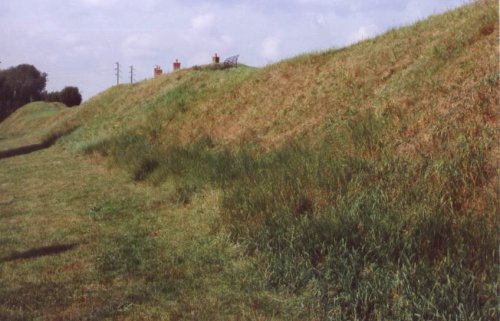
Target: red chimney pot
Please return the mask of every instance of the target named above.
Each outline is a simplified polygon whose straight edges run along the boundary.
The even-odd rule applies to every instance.
[[[215,64],[219,64],[220,62],[220,56],[219,58],[216,52],[212,58],[212,63]]]
[[[154,76],[155,78],[161,75],[162,75],[163,72],[160,66],[156,65],[158,66],[155,66],[154,71]]]
[[[174,71],[182,69],[181,68],[181,64],[178,60],[177,58],[173,64],[173,69]]]

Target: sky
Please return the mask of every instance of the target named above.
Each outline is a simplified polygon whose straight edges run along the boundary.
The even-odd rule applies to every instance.
[[[171,72],[173,60],[179,59],[183,67],[210,63],[214,52],[222,58],[239,54],[241,62],[251,66],[260,67],[307,52],[339,48],[377,35],[392,28],[410,24],[433,14],[437,14],[465,4],[466,0],[235,0],[0,0],[0,69],[27,63],[48,74],[47,91],[60,90],[66,86],[77,86],[85,100],[116,84],[115,63],[120,62],[121,83],[130,83],[130,65],[134,70],[134,82],[153,77],[153,66],[160,65],[165,72]]]

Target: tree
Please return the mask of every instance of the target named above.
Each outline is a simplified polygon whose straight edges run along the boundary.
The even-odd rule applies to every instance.
[[[21,106],[29,102],[35,101],[40,99],[45,88],[47,79],[47,74],[39,71],[33,65],[24,64],[1,71],[7,82],[7,83],[11,88],[13,92],[13,99]]]
[[[60,93],[60,101],[66,105],[66,106],[71,107],[80,105],[82,100],[82,97],[77,87],[67,86]]]
[[[59,91],[54,91],[52,92],[48,92],[44,94],[44,100],[48,102],[61,102],[61,92]]]
[[[27,103],[41,99],[47,82],[47,74],[39,71],[32,65],[23,64],[0,71],[0,78],[2,78],[0,90],[1,91],[0,100],[0,121],[4,119],[14,111]]]
[[[11,89],[8,85],[5,78],[0,73],[0,121],[6,118],[10,113],[11,112],[9,106],[11,105],[12,99],[12,91]]]

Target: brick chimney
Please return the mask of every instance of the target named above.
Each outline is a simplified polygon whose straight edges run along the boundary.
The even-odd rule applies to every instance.
[[[154,76],[155,78],[161,75],[162,75],[163,72],[160,66],[156,65],[158,66],[155,66],[154,71]]]
[[[178,60],[177,58],[176,60],[173,64],[173,70],[176,71],[181,69],[181,64]]]
[[[220,58],[217,54],[216,52],[212,58],[212,63],[215,64],[219,64],[220,62]]]

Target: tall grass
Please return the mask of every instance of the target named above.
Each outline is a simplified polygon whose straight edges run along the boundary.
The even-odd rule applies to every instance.
[[[351,129],[353,140],[368,142],[353,155],[331,154],[328,145],[318,152],[290,147],[278,152],[251,175],[242,175],[227,189],[223,203],[223,221],[230,229],[235,241],[245,243],[250,251],[263,254],[263,273],[270,287],[306,294],[321,317],[334,320],[430,319],[463,320],[493,319],[495,315],[495,294],[497,245],[496,228],[491,222],[495,215],[495,198],[484,195],[482,190],[494,174],[486,159],[484,141],[460,140],[454,156],[417,161],[395,156],[386,149],[382,141],[377,141],[378,122],[369,116]],[[480,210],[466,205],[485,197],[485,205]]]
[[[495,148],[496,90],[498,75],[491,73],[490,60],[482,60],[483,67],[474,66],[482,42],[499,15],[492,6],[482,11],[458,11],[449,15],[448,19],[465,19],[469,13],[475,17],[458,32],[437,37],[421,23],[401,32],[427,32],[428,38],[416,39],[425,43],[417,57],[396,57],[392,51],[395,65],[401,59],[400,71],[390,69],[386,76],[362,77],[356,68],[346,70],[333,80],[320,79],[337,89],[340,95],[318,100],[330,88],[311,86],[312,100],[298,98],[291,103],[308,103],[335,109],[319,131],[325,141],[306,138],[290,140],[277,149],[266,152],[247,145],[226,150],[207,136],[189,144],[158,142],[165,118],[169,121],[188,110],[194,94],[202,102],[204,90],[198,81],[187,87],[179,87],[163,98],[168,109],[158,112],[158,120],[151,125],[91,146],[87,150],[111,156],[116,164],[126,168],[134,180],[157,185],[174,182],[175,192],[170,197],[181,206],[189,204],[194,195],[209,187],[222,190],[220,223],[216,228],[228,233],[233,242],[244,246],[246,253],[259,262],[257,282],[270,290],[288,293],[293,299],[286,313],[287,319],[336,320],[494,320],[497,316],[496,295],[498,268],[497,198],[494,181],[497,174],[491,159]],[[269,67],[270,74],[245,85],[250,88],[272,76],[292,84],[288,62]],[[250,104],[252,108],[267,103],[286,104],[263,90],[256,100],[245,94],[236,97],[234,104]],[[374,65],[386,66],[385,46],[381,44]],[[359,44],[348,50],[364,52],[378,41]],[[316,55],[315,59],[327,62],[328,55]],[[298,68],[305,57],[289,63]],[[396,37],[397,31],[381,38]],[[332,58],[343,52],[331,52]]]
[[[430,154],[419,159],[413,159],[393,152],[389,134],[394,130],[389,117],[377,116],[370,111],[358,113],[334,130],[353,148],[339,148],[326,143],[320,148],[311,149],[299,142],[289,144],[275,151],[262,153],[243,147],[237,152],[216,147],[208,137],[188,146],[176,146],[163,151],[150,145],[145,137],[132,135],[117,138],[90,149],[113,157],[117,163],[127,167],[134,179],[159,184],[167,180],[176,182],[176,202],[187,204],[193,195],[207,186],[221,188],[223,192],[221,221],[219,227],[228,231],[233,241],[244,245],[248,254],[256,256],[261,263],[259,270],[262,280],[268,288],[293,293],[298,296],[304,309],[298,309],[296,304],[289,312],[294,319],[314,315],[321,319],[342,320],[385,320],[389,319],[416,320],[491,320],[496,316],[495,297],[497,245],[494,196],[484,191],[495,174],[486,156],[493,143],[486,135],[473,138],[457,132],[452,140],[453,152]]]

